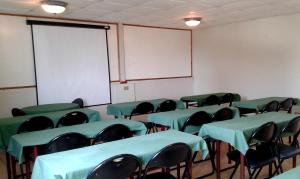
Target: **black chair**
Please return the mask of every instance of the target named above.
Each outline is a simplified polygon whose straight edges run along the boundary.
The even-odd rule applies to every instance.
[[[77,98],[71,102],[77,104],[78,104],[81,109],[82,107],[83,109],[84,105],[83,99],[79,98]]]
[[[211,115],[204,111],[201,111],[197,112],[191,115],[185,122],[182,128],[181,129],[182,132],[185,132],[188,127],[191,126],[195,126],[200,127],[204,124],[206,124],[212,122],[212,118]],[[194,133],[194,135],[198,135],[198,131],[197,133]]]
[[[71,112],[67,114],[61,118],[59,120],[57,123],[56,127],[63,126],[68,126],[80,124],[87,123],[89,122],[89,120],[86,114],[83,113],[78,111],[73,111],[75,112]]]
[[[221,102],[224,103],[229,103],[229,106],[232,106],[232,103],[234,99],[234,95],[231,93],[227,93],[223,96],[222,97]]]
[[[232,119],[234,115],[233,111],[229,108],[223,108],[221,109],[214,114],[213,119],[215,121],[222,121]]]
[[[54,128],[54,124],[53,124],[52,120],[47,117],[43,116],[35,116],[37,117],[33,117],[26,121],[21,124],[18,129],[17,131],[18,135],[19,133],[30,132],[42,130]]]
[[[199,128],[203,125],[209,123],[213,121],[211,115],[204,111],[200,111],[191,115],[185,122],[181,130],[184,133],[189,126],[199,127]],[[207,144],[210,157],[209,159],[211,163],[212,167],[212,171],[210,173],[203,176],[201,177],[212,175],[216,169],[214,161],[215,155],[213,147],[212,148],[211,138],[205,137],[203,137]],[[198,151],[196,151],[193,155],[193,163],[198,163],[202,161],[203,160],[197,161],[195,161]],[[197,132],[193,134],[198,136],[198,132]]]
[[[109,142],[117,140],[119,140],[127,138],[132,137],[132,133],[128,127],[124,125],[120,124],[115,124],[110,126],[109,126],[104,129],[96,135],[93,141],[93,144],[98,143],[102,143]]]
[[[261,113],[270,112],[278,112],[279,106],[279,102],[274,100],[275,101],[272,101],[267,104],[266,105],[262,110]]]
[[[88,176],[87,179],[125,179],[133,175],[137,170],[137,178],[140,178],[141,169],[141,165],[138,158],[136,156],[129,154],[122,154],[110,158],[102,162],[91,171]]]
[[[177,172],[178,178],[180,175],[180,163],[185,162],[186,169],[185,170],[184,174],[187,174],[187,168],[189,165],[190,160],[191,162],[191,156],[192,152],[190,148],[187,144],[181,143],[175,143],[165,147],[155,154],[145,167],[144,173],[142,178],[145,179],[176,179],[176,177],[175,177],[168,172],[165,171],[152,173],[150,174],[146,174],[152,169],[163,168],[163,169],[167,168],[167,170],[174,166],[177,166]]]
[[[154,108],[153,104],[152,104],[148,102],[143,102],[139,104],[136,107],[131,113],[129,117],[130,120],[133,116],[140,115],[149,114],[154,112]],[[155,128],[155,125],[153,123],[149,122],[143,122],[147,129],[147,133],[150,133],[152,129],[154,132]]]
[[[163,102],[162,102],[157,109],[156,112],[163,112],[172,111],[176,109],[177,107],[177,105],[175,101],[171,100],[167,100]]]
[[[283,172],[282,163],[286,160],[292,158],[293,158],[293,167],[297,166],[296,165],[296,156],[300,154],[300,150],[298,141],[298,137],[300,132],[300,117],[296,117],[290,121],[286,126],[286,127],[282,129],[282,130],[279,134],[276,140],[276,155],[279,163],[278,167],[279,165],[280,172],[284,173]],[[282,138],[289,136],[293,136],[293,140],[291,144],[290,145],[284,144]]]
[[[290,113],[292,112],[292,108],[294,103],[294,99],[292,98],[287,98],[286,100],[282,101],[279,105],[279,110],[284,111],[288,111],[286,112]]]
[[[211,96],[208,96],[205,100],[202,105],[204,106],[215,105],[220,105],[220,98],[218,96],[214,95],[209,95]]]
[[[26,121],[22,123],[19,127],[17,131],[17,134],[29,132],[37,131],[54,128],[54,124],[53,124],[52,120],[47,117],[43,116],[35,116],[37,117],[33,117]],[[33,155],[32,150],[33,152],[33,147],[25,147],[23,152],[24,154],[25,161],[26,167],[29,172],[30,168],[30,164],[29,161],[33,161]],[[24,162],[23,164],[20,165],[20,170],[22,178],[24,174],[23,167]],[[41,147],[36,148],[40,151],[41,149]],[[16,173],[16,171],[13,171],[13,173]]]
[[[260,172],[263,167],[269,165],[269,174],[271,177],[272,173],[272,164],[274,164],[276,169],[277,167],[275,153],[274,145],[272,145],[272,143],[276,136],[277,129],[277,125],[273,122],[269,122],[262,125],[253,132],[250,137],[248,141],[248,145],[254,142],[256,143],[255,147],[257,147],[255,149],[251,148],[246,152],[245,157],[245,164],[247,167],[249,174],[249,178],[251,179],[255,177],[256,179]],[[235,166],[233,171],[230,177],[231,178],[233,177],[240,163],[240,157],[241,153],[239,151],[235,150],[231,152],[227,154],[227,155],[229,159],[234,161],[235,162]]]
[[[53,139],[47,144],[46,145],[44,149],[44,154],[48,154],[58,152],[75,149],[87,146],[89,146],[90,142],[90,140],[85,136],[79,133],[75,133],[71,132],[72,133],[66,133],[58,136]]]
[[[13,108],[11,111],[13,117],[21,116],[25,116],[26,114],[24,111],[18,108]]]

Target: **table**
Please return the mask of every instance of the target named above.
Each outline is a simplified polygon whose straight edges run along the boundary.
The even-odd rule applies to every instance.
[[[300,177],[300,166],[298,167],[297,167],[288,171],[285,172],[279,175],[272,178],[273,179],[299,179]]]
[[[194,152],[195,151],[202,150],[202,157],[205,158],[208,152],[205,141],[200,137],[185,133],[173,130],[169,130],[167,131],[154,133],[111,142],[105,143],[83,148],[40,156],[36,159],[32,174],[32,179],[53,179],[57,178],[64,179],[85,179],[90,171],[100,163],[105,160],[116,155],[123,154],[133,154],[139,158],[144,167],[152,157],[162,148],[173,143],[182,142],[188,144]]]
[[[83,124],[70,126],[39,131],[19,134],[13,135],[10,139],[7,151],[10,155],[15,157],[19,163],[23,163],[23,151],[24,147],[32,146],[36,146],[46,144],[51,141],[55,137],[65,133],[71,132],[75,132],[83,134],[89,138],[93,138],[101,131],[107,127],[116,124],[122,124],[128,127],[132,131],[133,131],[135,135],[142,135],[146,134],[147,129],[143,123],[131,120],[117,119],[115,120],[104,120],[91,123],[87,123]]]
[[[171,128],[169,129],[181,130],[185,122],[188,118],[190,116],[196,112],[200,111],[204,111],[210,114],[213,114],[224,107],[218,105],[214,105],[212,106],[208,106],[196,108],[185,109],[181,109],[174,111],[164,112],[149,114],[147,120],[148,118],[148,121],[153,123],[163,125],[169,127]],[[188,127],[186,132],[190,133],[194,133],[199,131],[199,127]],[[230,107],[230,109],[232,109],[234,113],[234,118],[239,118],[239,112],[237,108]]]
[[[228,93],[222,92],[220,93],[214,93],[198,95],[188,96],[181,97],[180,100],[181,100],[186,103],[186,107],[187,105],[188,107],[189,103],[193,102],[197,102],[198,104],[198,106],[202,106],[206,98],[210,96],[211,95],[215,95],[219,97],[223,97],[223,96]],[[232,93],[234,96],[233,101],[239,101],[241,100],[241,96],[240,95],[236,93]]]
[[[278,126],[278,131],[282,130],[283,127],[286,126],[289,121],[300,115],[275,112],[271,112],[265,113],[249,117],[243,117],[243,118],[224,121],[206,124],[202,126],[199,132],[199,136],[208,136],[218,140],[217,145],[217,178],[220,179],[220,141],[222,141],[231,144],[233,147],[241,152],[241,171],[240,169],[241,174],[240,178],[244,178],[244,162],[244,156],[249,148],[247,141],[250,137],[253,131],[263,124],[271,121],[275,122]]]
[[[101,120],[101,117],[98,111],[93,110],[85,108],[82,109],[68,110],[56,112],[47,113],[31,115],[22,116],[6,118],[1,118],[0,121],[0,149],[5,149],[11,136],[17,133],[17,131],[20,125],[25,121],[35,116],[45,116],[49,118],[53,121],[53,122],[55,126],[58,121],[58,120],[66,114],[75,111],[79,111],[84,113],[88,116],[89,120],[89,122],[93,122]]]
[[[123,116],[130,116],[131,113],[135,107],[139,104],[143,102],[149,102],[153,104],[154,106],[154,112],[158,108],[161,103],[167,100],[171,100],[169,99],[163,98],[161,99],[149,100],[141,101],[127,102],[123,103],[109,104],[107,107],[107,114],[109,115],[113,115],[117,118],[119,118]],[[177,109],[184,109],[185,107],[182,101],[178,100],[173,100],[175,101],[177,105]]]
[[[263,109],[265,105],[272,101],[277,100],[275,101],[281,102],[288,98],[289,97],[265,97],[267,98],[262,98],[251,100],[244,101],[238,102],[234,102],[232,106],[236,107],[242,110],[245,110],[251,112],[255,112],[257,113]],[[299,103],[299,99],[295,98],[294,97],[294,102],[297,103]]]
[[[30,106],[22,108],[21,110],[23,110],[27,115],[36,114],[46,113],[60,111],[67,110],[78,109],[80,108],[78,104],[72,103],[58,103],[54,104],[47,104],[34,106]]]

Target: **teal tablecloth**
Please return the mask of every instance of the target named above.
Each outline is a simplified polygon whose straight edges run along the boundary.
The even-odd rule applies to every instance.
[[[107,107],[107,114],[109,115],[113,115],[119,118],[123,116],[129,116],[134,108],[139,104],[143,102],[149,102],[153,104],[154,106],[154,110],[156,110],[159,105],[163,102],[170,99],[168,99],[162,98],[164,99],[147,100],[143,101],[125,102],[126,103],[109,104]],[[185,107],[182,101],[178,100],[174,100],[177,104],[177,109],[184,109]]]
[[[205,141],[200,137],[172,130],[162,132],[154,133],[146,135],[134,137],[117,141],[105,143],[83,148],[62,152],[41,156],[38,157],[35,162],[32,175],[32,179],[85,179],[90,171],[101,162],[111,157],[121,154],[132,154],[138,157],[143,165],[147,164],[150,159],[162,148],[173,143],[182,142],[188,144],[193,151],[201,150],[204,158],[207,154],[208,150]]]
[[[198,106],[202,106],[202,105],[206,98],[210,96],[211,95],[215,95],[219,97],[221,97],[225,95],[226,94],[228,93],[223,92],[221,93],[216,93],[206,94],[200,95],[186,96],[182,97],[181,100],[187,102],[197,102],[198,104]],[[241,100],[241,96],[240,95],[236,93],[232,93],[234,96],[233,101],[239,101]]]
[[[289,97],[266,97],[268,98],[263,98],[251,100],[244,101],[238,102],[234,102],[233,105],[235,107],[247,109],[252,109],[258,111],[262,110],[263,109],[265,105],[274,100],[281,102],[288,98]],[[297,103],[299,103],[299,99],[295,98],[294,97],[294,102]]]
[[[299,179],[300,177],[300,166],[297,167],[292,169],[290,169],[290,170],[283,173],[279,175],[272,178],[273,179]]]
[[[208,113],[213,115],[216,112],[224,107],[217,105],[213,105],[215,106],[209,106],[196,108],[186,109],[182,109],[174,111],[164,112],[149,114],[148,117],[148,121],[153,123],[162,125],[170,127],[171,129],[180,130],[181,130],[185,122],[188,118],[190,116],[196,112],[200,111],[204,111]],[[197,132],[199,131],[199,127],[194,127],[186,130],[188,131],[186,132],[193,133]],[[234,113],[234,118],[239,118],[239,112],[237,108],[231,108],[233,107],[229,108],[232,109]]]
[[[242,153],[245,154],[249,148],[247,141],[250,137],[253,131],[263,124],[271,121],[275,122],[278,126],[278,131],[280,131],[289,121],[295,117],[300,115],[275,112],[268,113],[264,113],[249,117],[243,117],[239,119],[227,120],[228,121],[217,122],[206,124],[202,126],[198,134],[203,137],[205,136],[209,136],[213,138],[230,144]]]
[[[22,110],[28,115],[33,114],[37,114],[53,112],[67,110],[78,109],[80,108],[78,104],[72,103],[59,103],[55,104],[47,104],[35,106],[31,106],[20,109]]]
[[[89,123],[78,125],[71,126],[52,129],[40,131],[26,133],[13,135],[10,139],[7,151],[8,151],[10,155],[14,156],[20,164],[23,160],[23,148],[27,146],[34,146],[46,144],[51,141],[55,137],[65,133],[72,132],[76,132],[85,135],[90,138],[94,138],[97,134],[105,128],[111,125],[116,124],[121,124],[125,125],[132,131],[137,135],[142,135],[146,134],[147,129],[143,123],[131,120],[120,120],[108,120],[98,121],[93,123]]]
[[[17,117],[5,118],[1,118],[0,121],[0,149],[6,149],[7,146],[10,138],[12,135],[16,134],[19,127],[23,122],[35,116],[45,116],[49,118],[53,121],[53,122],[55,126],[58,121],[58,120],[66,114],[73,111],[79,111],[84,113],[88,116],[89,120],[89,122],[93,122],[101,120],[101,117],[98,111],[93,110],[85,108],[83,109],[67,110],[63,111],[47,113],[32,115],[21,116]]]

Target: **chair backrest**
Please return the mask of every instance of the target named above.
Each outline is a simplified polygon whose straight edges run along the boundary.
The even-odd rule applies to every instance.
[[[53,124],[52,120],[47,117],[43,116],[35,116],[37,117],[33,117],[26,121],[21,124],[18,129],[17,131],[18,135],[19,133],[30,132],[42,130],[54,128],[54,124]]]
[[[214,114],[213,120],[216,121],[222,121],[232,119],[234,115],[232,110],[229,108],[223,108],[219,110]]]
[[[122,154],[110,158],[102,162],[91,171],[88,176],[87,179],[125,179],[132,175],[133,173],[137,171],[138,173],[137,179],[138,178],[140,178],[141,166],[139,160],[136,156],[129,154]]]
[[[276,137],[277,127],[276,123],[272,122],[269,122],[264,124],[259,127],[253,132],[248,140],[248,143],[252,143],[250,142],[255,141],[262,143],[268,143],[272,142],[275,138]]]
[[[220,98],[217,96],[215,95],[211,95],[207,97],[204,102],[203,105],[219,105],[220,103]]]
[[[275,101],[272,101],[267,104],[266,105],[263,109],[262,112],[277,112],[279,108],[279,102],[274,100]]]
[[[211,115],[204,111],[200,111],[198,112],[197,112],[191,115],[185,122],[181,130],[182,131],[184,132],[188,126],[203,126],[201,125],[206,124],[212,122],[212,118]]]
[[[23,116],[27,114],[22,110],[18,108],[13,108],[11,111],[13,117],[19,116]]]
[[[290,113],[291,113],[292,108],[294,103],[294,99],[292,98],[287,98],[286,100],[282,101],[279,105],[279,110],[289,111],[287,112]]]
[[[79,133],[75,133],[71,132],[73,133],[66,133],[58,136],[51,140],[45,147],[45,152],[46,154],[70,150],[87,146],[89,146],[90,142],[90,140],[85,136]]]
[[[119,140],[127,138],[132,137],[132,133],[128,127],[124,125],[120,124],[116,124],[109,126],[104,129],[100,132],[98,133],[94,139],[93,144],[98,143],[102,143],[109,142],[117,140]]]
[[[229,106],[232,106],[233,98],[234,100],[234,95],[231,93],[226,93],[222,98],[221,102],[224,103],[229,103]]]
[[[287,134],[295,136],[294,137],[294,139],[292,143],[293,145],[296,144],[298,139],[297,139],[299,135],[300,131],[300,116],[298,116],[294,118],[290,121],[289,122],[281,131],[280,134],[279,134],[277,139],[279,139],[285,135]]]
[[[56,127],[63,126],[69,126],[79,124],[88,123],[89,121],[89,120],[86,114],[83,113],[79,111],[73,111],[75,112],[71,112],[67,114],[61,118],[59,120],[57,123]]]
[[[144,173],[144,179],[149,169],[154,168],[165,168],[163,167],[169,168],[176,165],[182,163],[180,162],[185,162],[187,167],[187,163],[191,160],[191,156],[192,152],[190,148],[187,144],[183,143],[175,143],[165,147],[155,154],[152,158],[148,163],[145,168]]]
[[[177,105],[175,101],[171,100],[167,100],[163,102],[162,102],[157,109],[156,112],[161,112],[172,111],[176,109],[177,107]]]
[[[78,104],[81,109],[82,107],[83,109],[84,105],[83,99],[79,98],[77,98],[71,102],[77,104]]]
[[[132,116],[146,114],[153,113],[154,109],[154,108],[153,104],[152,104],[148,102],[143,102],[139,104],[138,104],[134,110],[132,112],[129,118],[131,119]]]

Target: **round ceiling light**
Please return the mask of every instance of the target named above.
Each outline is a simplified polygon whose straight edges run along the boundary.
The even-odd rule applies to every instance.
[[[190,18],[184,18],[185,22],[186,25],[192,27],[198,26],[200,23],[202,18],[200,17],[192,17]]]
[[[62,1],[50,0],[46,0],[41,2],[41,7],[42,5],[43,10],[49,13],[57,14],[62,13],[65,11],[66,7],[69,4],[67,3]]]

